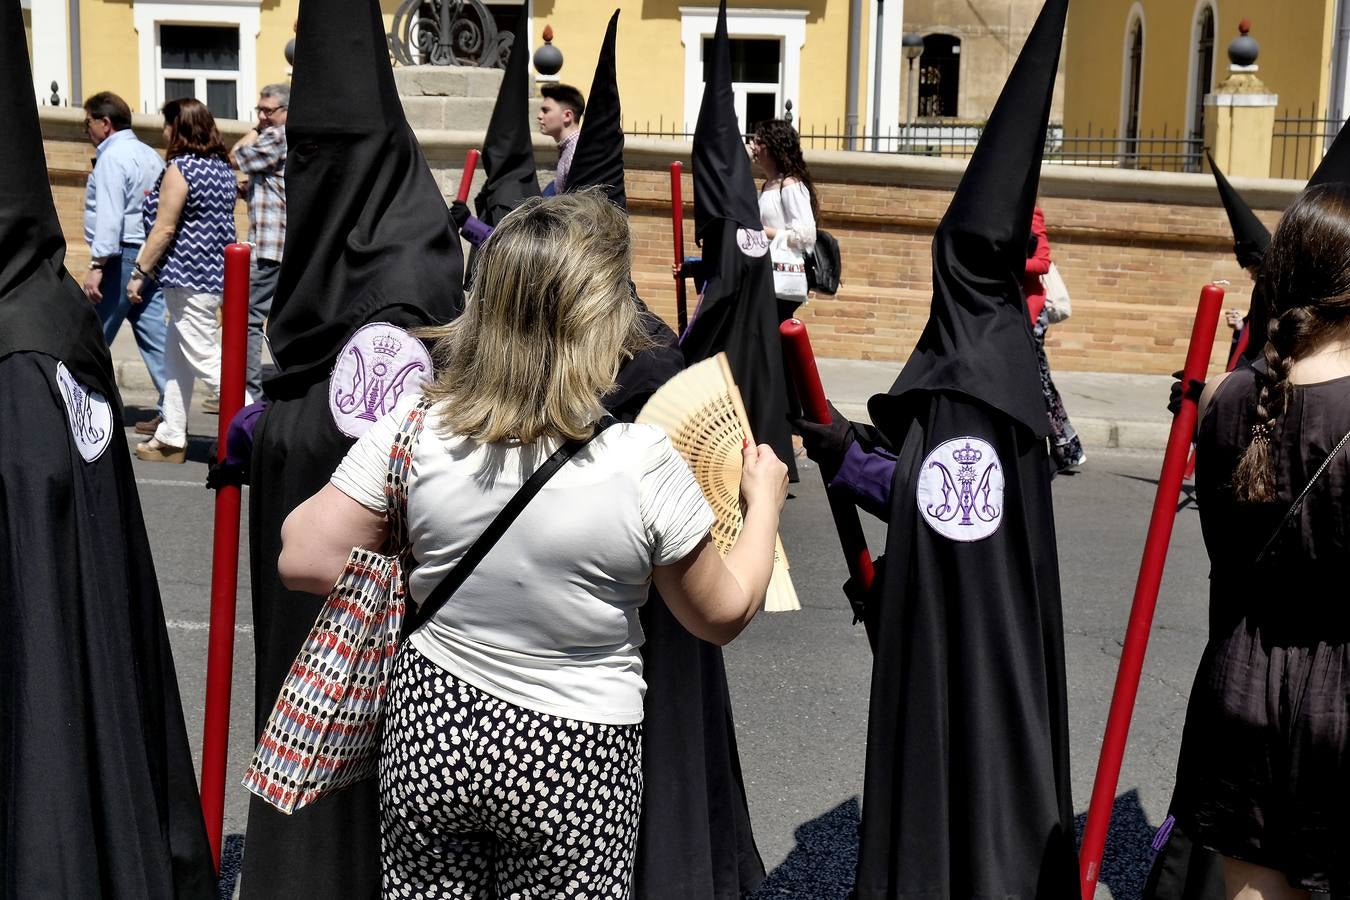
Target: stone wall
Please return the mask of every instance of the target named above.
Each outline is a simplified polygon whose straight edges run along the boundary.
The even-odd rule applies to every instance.
[[[1046,166],[1043,172],[1040,203],[1046,214],[1053,255],[1073,296],[1073,318],[1051,329],[1048,347],[1054,368],[1129,373],[1169,373],[1182,365],[1200,287],[1211,280],[1231,279],[1227,306],[1247,308],[1250,283],[1233,258],[1231,233],[1210,176]],[[907,355],[927,318],[931,282],[930,239],[962,171],[963,162],[820,150],[806,155],[818,183],[824,224],[840,240],[844,279],[838,296],[813,298],[801,311],[821,356],[899,362]],[[627,147],[628,191],[634,234],[634,278],[644,298],[670,322],[675,320],[668,166],[673,159],[684,161],[685,232],[688,252],[693,253],[693,208],[687,144],[631,140]],[[70,248],[68,265],[81,274],[88,257],[81,230],[83,187],[93,149],[80,137],[80,111],[42,110],[51,181]],[[418,134],[446,195],[454,192],[465,151],[482,137],[471,132],[423,131]],[[1303,184],[1299,181],[1233,180],[1270,227]],[[1220,365],[1227,349],[1227,329],[1219,325],[1213,359]],[[536,140],[537,159],[546,167],[555,159],[548,140]],[[155,119],[137,117],[137,131],[147,138],[158,138]],[[243,204],[238,209],[241,236],[247,231]]]

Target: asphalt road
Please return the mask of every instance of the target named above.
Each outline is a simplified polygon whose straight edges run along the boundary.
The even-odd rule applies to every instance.
[[[762,614],[726,652],[743,766],[757,839],[770,875],[759,897],[843,898],[851,884],[863,774],[870,653],[860,626],[854,626],[839,587],[846,575],[816,472],[807,469],[785,511],[782,534],[804,609],[797,613]],[[1066,628],[1075,810],[1085,812],[1160,461],[1159,454],[1094,450],[1083,473],[1054,481]],[[1194,507],[1187,505],[1178,517],[1122,777],[1098,897],[1137,898],[1147,864],[1149,840],[1166,812],[1187,695],[1204,639],[1207,566]],[[194,751],[199,752],[205,679],[213,505],[204,483],[207,441],[195,441],[187,465],[135,463]],[[225,820],[227,897],[246,822],[247,794],[238,785],[252,747],[252,640],[245,522],[235,646],[235,667]],[[194,416],[194,433],[209,434],[215,419]],[[873,548],[883,544],[881,523],[872,523]]]

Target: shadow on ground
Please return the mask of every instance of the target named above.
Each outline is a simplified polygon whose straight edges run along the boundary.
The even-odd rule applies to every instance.
[[[820,816],[797,827],[794,832],[795,845],[783,862],[769,873],[760,888],[753,896],[753,900],[784,897],[824,900],[842,900],[848,896],[854,882],[860,815],[859,798],[853,797]]]

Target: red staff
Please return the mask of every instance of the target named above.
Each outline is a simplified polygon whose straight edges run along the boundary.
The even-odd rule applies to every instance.
[[[687,325],[687,305],[685,280],[681,271],[684,261],[683,213],[682,200],[682,162],[675,161],[670,164],[671,192],[671,207],[676,289],[677,333],[683,335]]]
[[[241,489],[238,484],[221,484],[216,488],[211,598],[201,778],[201,803],[215,868],[219,872],[224,809],[225,777],[228,749],[233,653],[237,600]],[[225,247],[220,394],[216,462],[223,465],[227,450],[227,433],[233,417],[243,407],[248,325],[250,248],[247,244],[234,243]]]
[[[1160,476],[1135,591],[1080,850],[1080,871],[1083,900],[1093,900],[1132,713],[1176,512],[1176,499],[1179,493],[1198,413],[1196,399],[1183,389],[1180,409],[1173,419]],[[1183,386],[1205,378],[1224,295],[1223,289],[1214,283],[1202,289],[1182,377]]]
[[[830,408],[825,396],[806,328],[800,320],[792,318],[780,324],[780,334],[786,354],[789,375],[792,379],[806,418],[819,424],[828,425],[832,419]],[[827,495],[852,582],[864,597],[871,589],[875,575],[873,562],[855,505],[847,498],[827,489]]]
[[[471,184],[480,155],[480,150],[470,148],[467,152],[457,192],[457,201],[463,203],[467,202]]]

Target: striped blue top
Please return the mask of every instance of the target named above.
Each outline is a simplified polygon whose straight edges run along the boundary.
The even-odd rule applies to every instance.
[[[218,157],[180,156],[170,162],[169,167],[177,167],[188,183],[188,196],[179,219],[176,233],[168,249],[159,262],[154,273],[162,286],[218,293],[223,291],[224,247],[236,239],[234,210],[237,199],[236,177],[226,162]],[[146,196],[144,205],[145,225],[147,236],[156,220],[163,175]]]

